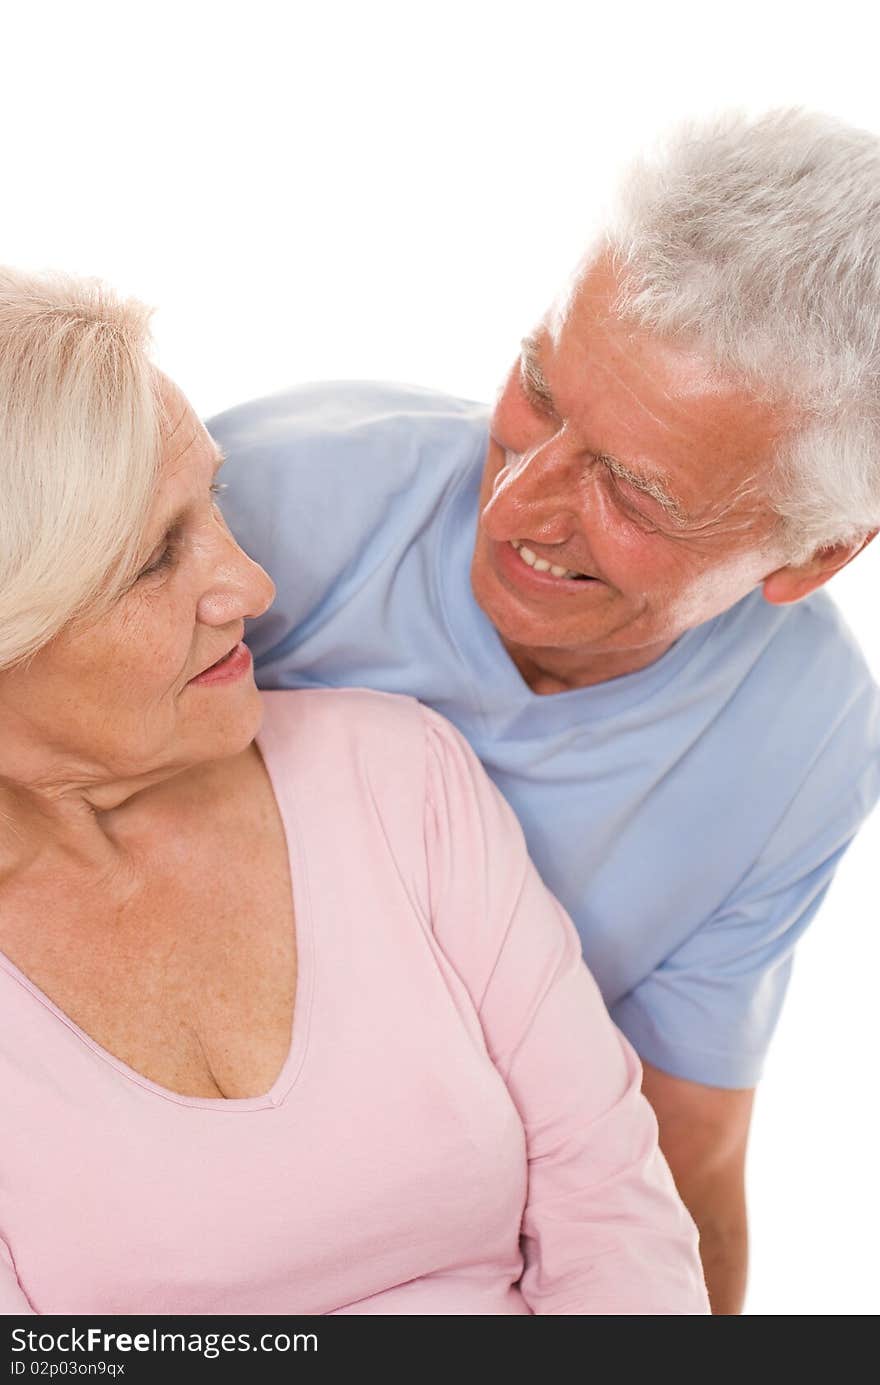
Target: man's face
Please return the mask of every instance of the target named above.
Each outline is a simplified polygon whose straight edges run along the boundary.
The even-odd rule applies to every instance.
[[[475,596],[509,647],[561,668],[583,666],[589,682],[631,671],[657,659],[681,634],[731,606],[785,561],[764,483],[775,444],[794,419],[729,382],[718,382],[699,358],[612,317],[610,305],[616,286],[609,263],[601,258],[584,269],[527,340],[501,391],[492,416],[472,574]]]

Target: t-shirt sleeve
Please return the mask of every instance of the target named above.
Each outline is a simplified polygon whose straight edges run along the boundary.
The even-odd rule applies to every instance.
[[[697,1229],[678,1195],[659,1146],[656,1118],[641,1091],[641,1067],[635,1050],[613,1024],[582,957],[579,940],[569,917],[543,884],[529,858],[517,819],[460,734],[434,713],[423,708],[427,742],[426,836],[433,928],[439,944],[467,988],[480,1019],[488,1053],[504,1080],[524,1126],[528,1158],[528,1193],[520,1232],[525,1267],[519,1286],[533,1314],[576,1315],[706,1314],[710,1311],[699,1258]]]
[[[4,1239],[0,1237],[0,1316],[17,1316],[34,1315],[34,1311],[19,1283],[10,1251]]]
[[[709,1086],[748,1089],[759,1081],[791,976],[796,944],[820,908],[841,859],[880,794],[880,734],[876,692],[871,687],[852,708],[813,763],[756,862],[718,910],[642,982],[612,1006],[611,1015],[645,1061],[673,1075]]]

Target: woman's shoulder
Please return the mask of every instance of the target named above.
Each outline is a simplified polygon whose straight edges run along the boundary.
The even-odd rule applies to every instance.
[[[393,858],[396,873],[424,886],[428,867],[426,852],[426,821],[433,796],[435,723],[447,724],[412,697],[360,688],[311,688],[263,692],[264,721],[255,738],[272,781],[279,807],[308,839],[318,856],[329,841],[349,871],[353,860],[371,860],[376,871],[382,858]]]
[[[415,698],[405,694],[387,693],[364,687],[315,687],[307,688],[262,690],[260,694],[264,709],[264,720],[260,735],[268,734],[287,742],[319,733],[332,742],[349,743],[352,739],[381,737],[395,731],[401,737],[419,737],[422,733],[422,707]]]
[[[414,828],[437,795],[446,798],[448,790],[468,796],[486,779],[485,772],[463,734],[439,713],[407,695],[359,687],[319,688],[263,690],[264,719],[256,738],[260,750],[276,782],[346,804],[367,795],[375,807],[383,803],[396,818]]]
[[[369,781],[374,788],[386,783],[400,793],[405,783],[415,792],[423,788],[426,726],[437,717],[411,696],[381,692],[361,687],[323,688],[267,690],[261,693],[265,717],[256,738],[265,759],[303,774],[312,769],[321,776],[369,772]]]

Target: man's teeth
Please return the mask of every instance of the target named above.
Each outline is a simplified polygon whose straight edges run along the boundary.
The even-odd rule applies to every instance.
[[[522,560],[537,572],[549,572],[553,576],[559,578],[574,578],[583,577],[584,574],[556,565],[550,564],[547,560],[540,558],[531,550],[520,541],[512,540],[511,545],[517,552]]]

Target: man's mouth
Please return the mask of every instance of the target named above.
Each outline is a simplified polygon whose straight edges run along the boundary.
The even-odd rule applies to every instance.
[[[586,581],[595,580],[587,574],[552,564],[547,560],[539,557],[520,540],[510,540],[510,545],[516,552],[522,562],[537,572],[546,573],[555,578],[561,579]]]

